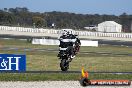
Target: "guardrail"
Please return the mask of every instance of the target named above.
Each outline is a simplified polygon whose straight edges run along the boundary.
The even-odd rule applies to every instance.
[[[61,30],[49,29],[37,28],[33,29],[35,28],[30,28],[18,27],[14,27],[4,26],[0,26],[0,30],[7,31],[14,31],[23,32],[38,33],[53,34],[61,34]],[[132,33],[109,33],[95,32],[81,31],[74,31],[73,33],[78,35],[81,36],[87,36],[102,37],[106,37],[121,38],[132,38]]]

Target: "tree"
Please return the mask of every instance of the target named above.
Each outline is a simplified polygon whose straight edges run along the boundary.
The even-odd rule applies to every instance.
[[[35,22],[35,27],[43,27],[44,23],[44,19],[41,17],[36,16],[32,18],[33,22],[33,25]]]
[[[121,16],[120,14],[120,19],[121,23],[123,26],[123,32],[131,32],[131,21],[130,16],[125,13],[124,12]]]

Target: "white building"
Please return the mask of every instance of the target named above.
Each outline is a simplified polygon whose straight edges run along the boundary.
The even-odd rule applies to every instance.
[[[99,24],[98,25],[98,30],[96,31],[101,32],[119,32],[117,33],[122,32],[122,25],[119,24],[113,21],[106,21],[104,22],[103,22]]]

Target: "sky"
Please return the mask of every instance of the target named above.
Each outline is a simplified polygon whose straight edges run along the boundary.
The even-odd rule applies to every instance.
[[[132,14],[132,0],[0,0],[0,9],[7,8],[24,7],[26,7],[30,10],[28,11],[37,12],[48,12],[55,11],[68,12],[80,14],[101,14],[116,15],[120,15],[125,12],[125,13],[130,14]]]

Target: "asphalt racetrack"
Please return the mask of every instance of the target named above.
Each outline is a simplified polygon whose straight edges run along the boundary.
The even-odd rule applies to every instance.
[[[122,46],[132,47],[132,42],[130,41],[120,41],[114,40],[116,41],[106,40],[97,40],[99,44],[105,44],[109,45]]]
[[[110,45],[114,45],[117,46],[115,45],[120,46],[126,46],[131,47],[132,45],[132,41],[126,41],[112,40],[107,40],[103,39],[105,40],[101,39],[89,39],[87,40],[91,40],[95,41],[93,40],[98,41],[99,44],[105,44]],[[20,36],[12,35],[7,35],[3,34],[5,35],[0,35],[0,38],[5,38],[18,39],[30,39],[35,38],[40,39],[44,38],[40,36],[41,37],[37,36],[39,37],[29,36],[22,36],[18,35]],[[45,36],[43,37],[45,38],[52,39],[57,39],[55,37]]]

